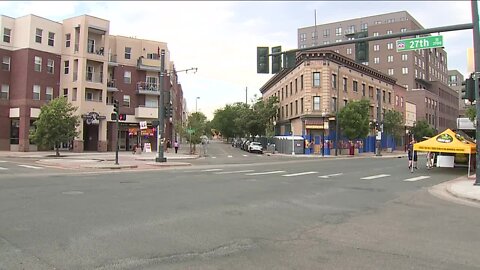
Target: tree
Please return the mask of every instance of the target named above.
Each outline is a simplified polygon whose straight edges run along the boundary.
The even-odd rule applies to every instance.
[[[358,138],[362,138],[367,136],[369,131],[369,112],[370,102],[367,100],[363,99],[359,101],[353,101],[349,103],[339,111],[339,125],[341,129],[343,134],[350,140]]]
[[[59,147],[62,143],[66,143],[74,139],[79,133],[76,128],[80,123],[79,116],[74,114],[77,108],[68,102],[66,98],[62,97],[58,97],[41,107],[41,111],[38,118],[34,123],[36,129],[31,131],[30,138],[39,146],[53,148],[56,150],[56,157],[60,156]]]
[[[190,153],[195,153],[196,151],[196,144],[199,144],[201,141],[201,136],[205,135],[206,121],[206,117],[203,113],[199,112],[196,112],[189,115],[187,122],[187,130],[191,130],[194,132],[188,133],[187,131],[186,137],[190,144]],[[192,152],[192,148],[193,146],[193,150]]]
[[[426,120],[420,120],[419,122],[418,120],[412,129],[412,131],[413,135],[416,141],[420,141],[421,140],[425,137],[433,137],[436,133],[435,129],[434,128],[430,126]]]
[[[466,109],[465,114],[469,119],[471,122],[472,120],[473,125],[476,126],[476,120],[475,122],[476,116],[476,105],[472,105],[474,106],[470,106]]]
[[[383,123],[383,131],[387,134],[389,134],[393,136],[395,140],[399,140],[401,136],[403,131],[404,123],[402,114],[400,112],[392,110],[390,110],[385,113]]]

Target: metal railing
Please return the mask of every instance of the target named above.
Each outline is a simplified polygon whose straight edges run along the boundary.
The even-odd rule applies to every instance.
[[[116,80],[114,79],[110,79],[112,80],[108,80],[107,83],[107,87],[112,88],[116,88]]]
[[[157,92],[159,91],[159,87],[158,83],[140,82],[138,82],[137,85],[137,91],[148,91]]]
[[[86,73],[86,81],[90,82],[99,83],[103,83],[103,73]]]

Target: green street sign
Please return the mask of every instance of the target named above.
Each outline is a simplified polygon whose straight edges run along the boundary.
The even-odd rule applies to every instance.
[[[190,134],[194,133],[195,130],[193,129],[187,129],[187,133]]]
[[[439,47],[443,47],[443,36],[439,35],[437,36],[431,36],[415,38],[398,40],[397,39],[396,44],[397,52],[416,50],[422,49],[426,49]]]

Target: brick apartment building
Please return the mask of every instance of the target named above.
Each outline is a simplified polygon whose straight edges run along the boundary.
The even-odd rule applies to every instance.
[[[417,120],[426,120],[434,127],[441,131],[447,128],[454,128],[458,110],[458,94],[448,86],[447,52],[442,48],[400,52],[396,51],[395,43],[396,39],[383,40],[371,41],[367,44],[369,49],[368,60],[364,64],[396,78],[399,85],[403,85],[407,90],[407,100],[413,102],[417,107]],[[331,44],[353,38],[356,33],[361,32],[365,33],[369,36],[376,36],[421,29],[425,29],[406,11],[389,13],[306,27],[298,29],[298,48],[305,48],[325,44]],[[330,49],[355,60],[355,44],[334,46]]]
[[[120,113],[127,114],[126,121],[121,121],[119,141],[121,150],[131,150],[134,144],[148,142],[152,143],[152,149],[156,148],[156,129],[150,125],[157,117],[157,109],[160,92],[158,75],[160,70],[159,50],[166,50],[166,72],[164,81],[165,101],[173,107],[173,116],[166,120],[165,137],[172,141],[178,138],[173,126],[182,124],[184,102],[182,88],[169,55],[167,43],[109,35],[109,21],[86,15],[67,19],[60,23],[33,15],[27,15],[19,18],[0,16],[0,57],[2,61],[2,68],[0,72],[0,125],[7,128],[0,129],[0,150],[23,151],[33,151],[38,148],[30,142],[28,136],[30,130],[35,128],[34,123],[40,112],[40,107],[57,96],[64,96],[75,106],[82,121],[78,128],[79,136],[70,143],[63,146],[77,152],[86,151],[113,151],[117,137],[116,127],[111,119],[114,98],[120,101]],[[147,121],[148,130],[139,130],[139,121]]]
[[[405,102],[406,89],[402,86],[397,84],[394,78],[365,65],[359,64],[349,58],[329,50],[316,50],[298,53],[295,67],[283,70],[274,76],[262,86],[260,90],[264,99],[275,96],[279,99],[279,109],[276,130],[276,135],[287,135],[292,132],[296,135],[305,135],[315,137],[324,135],[330,138],[335,130],[335,118],[337,99],[340,109],[353,100],[368,99],[370,102],[370,121],[376,121],[379,114],[384,115],[387,110],[396,110],[405,115],[406,111]]]

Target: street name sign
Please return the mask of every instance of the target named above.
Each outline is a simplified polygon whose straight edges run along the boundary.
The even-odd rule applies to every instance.
[[[439,35],[437,36],[431,36],[415,38],[398,40],[397,39],[396,44],[397,52],[416,50],[423,49],[428,49],[432,48],[443,47],[443,36]]]
[[[193,129],[187,129],[187,133],[190,134],[194,133],[195,130]]]

